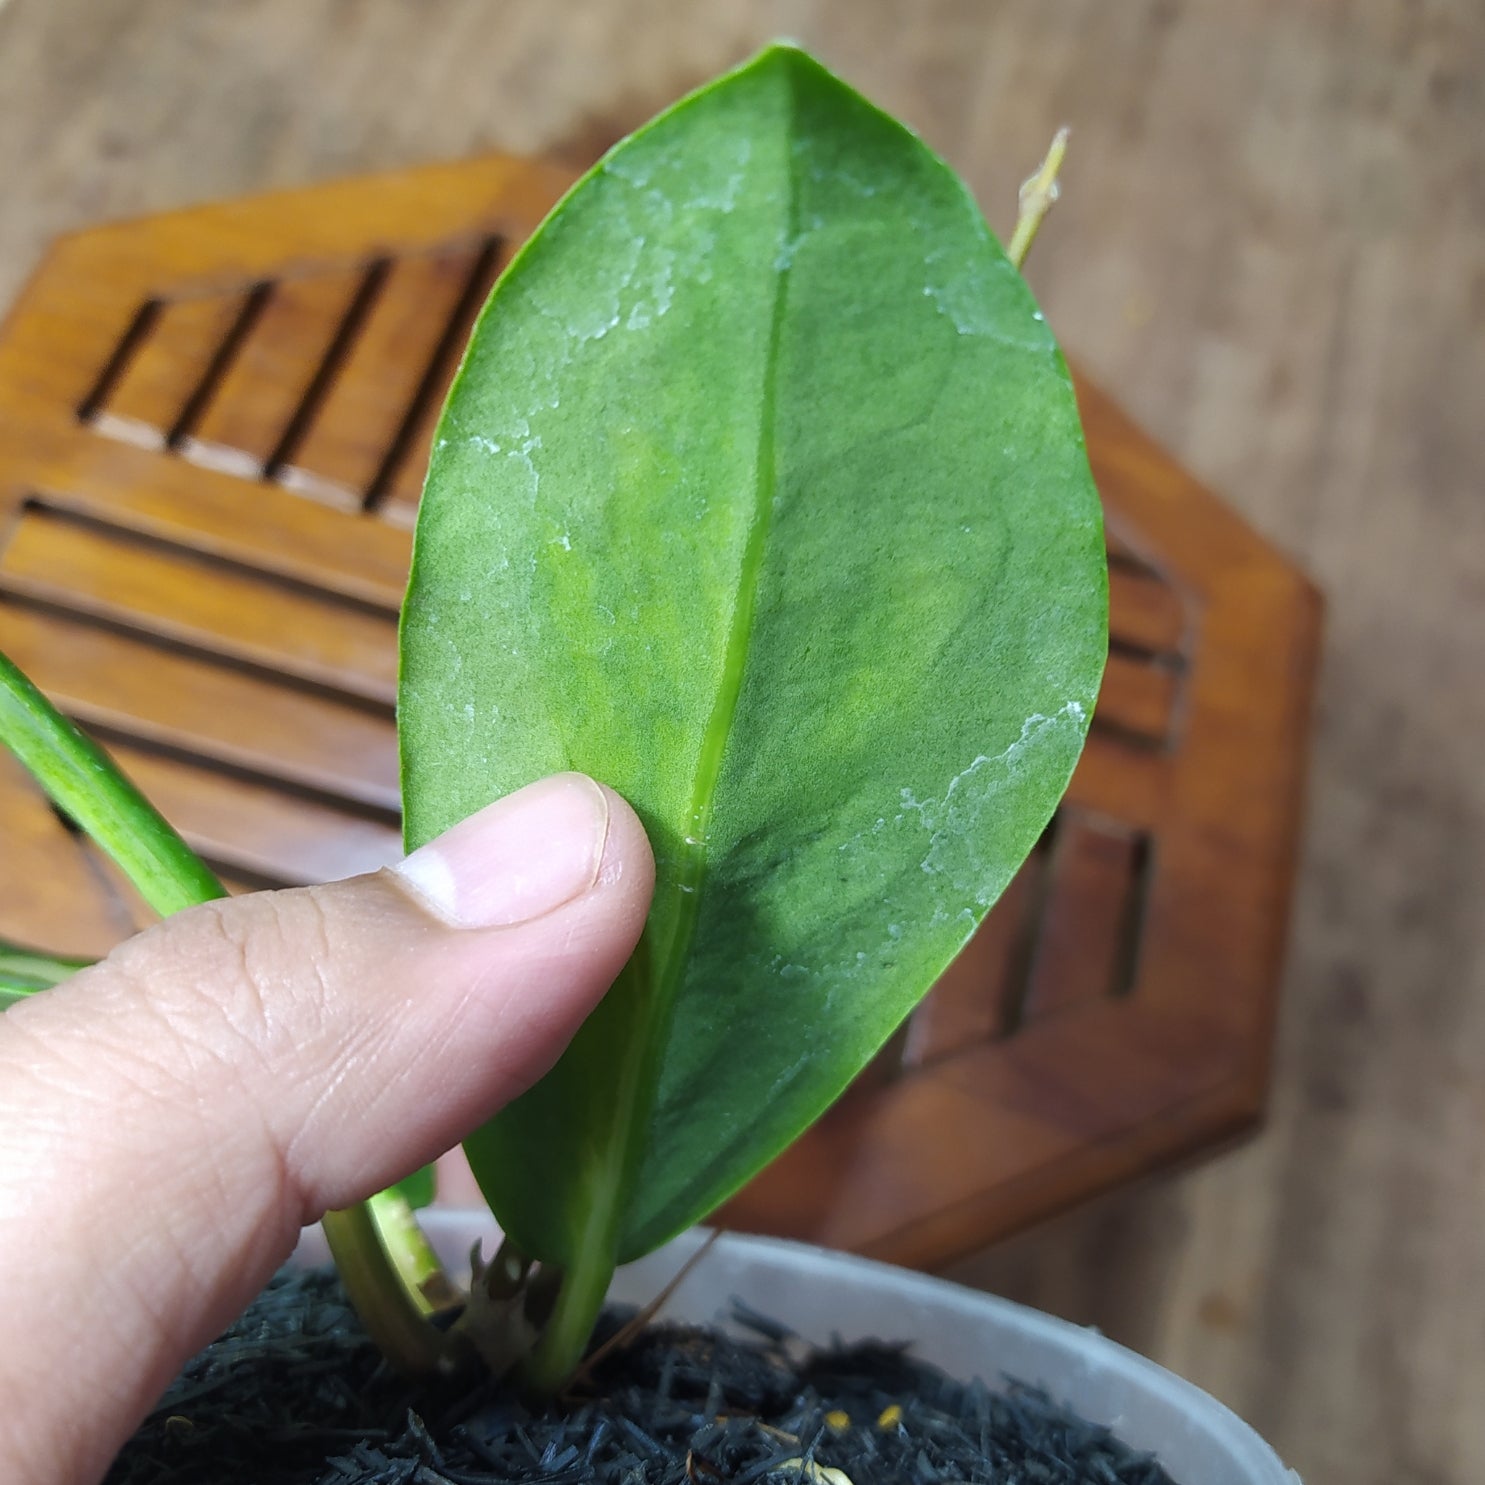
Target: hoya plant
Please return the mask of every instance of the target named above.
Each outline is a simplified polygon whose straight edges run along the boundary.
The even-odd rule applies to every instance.
[[[551,1073],[466,1142],[471,1167],[507,1238],[450,1335],[434,1316],[437,1270],[410,1214],[424,1182],[325,1219],[334,1253],[372,1332],[404,1366],[439,1366],[461,1335],[537,1389],[558,1386],[580,1360],[613,1272],[707,1215],[820,1114],[882,1045],[966,942],[1036,841],[1066,786],[1092,714],[1106,647],[1106,575],[1100,518],[1066,367],[1017,267],[1037,217],[1028,212],[1007,256],[959,179],[915,136],[794,47],[776,46],[674,106],[615,148],[576,185],[508,267],[476,326],[435,437],[402,616],[399,718],[406,845],[414,849],[498,796],[561,769],[592,773],[630,800],[651,836],[658,868],[652,911],[634,957]],[[9,665],[0,668],[0,733],[68,814],[105,846],[161,914],[219,894],[217,881],[106,758]],[[33,993],[77,966],[18,951],[0,959],[8,994]]]

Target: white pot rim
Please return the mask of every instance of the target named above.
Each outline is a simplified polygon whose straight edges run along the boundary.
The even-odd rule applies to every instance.
[[[1299,1485],[1299,1478],[1249,1426],[1208,1393],[1098,1332],[948,1281],[880,1262],[787,1240],[725,1232],[678,1287],[661,1312],[668,1317],[735,1330],[728,1316],[734,1298],[789,1325],[808,1341],[878,1339],[910,1342],[913,1354],[963,1381],[976,1376],[993,1389],[1009,1376],[1038,1386],[1091,1422],[1107,1425],[1131,1447],[1153,1453],[1180,1485]],[[611,1293],[615,1302],[641,1304],[655,1295],[696,1252],[709,1234],[696,1228],[618,1272]],[[498,1232],[488,1212],[432,1208],[419,1214],[429,1239],[456,1277],[467,1277],[468,1253],[477,1241],[489,1248]],[[306,1229],[295,1258],[303,1262],[322,1262],[327,1253],[317,1229]]]

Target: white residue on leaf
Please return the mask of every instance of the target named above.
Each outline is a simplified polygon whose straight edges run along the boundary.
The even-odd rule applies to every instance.
[[[863,199],[870,199],[878,194],[878,185],[857,175],[852,172],[837,165],[829,166],[811,165],[809,169],[810,178],[818,184],[834,184],[842,186],[851,194]]]
[[[1055,345],[1038,312],[1034,316],[1035,323],[1024,336],[1016,334],[1001,322],[996,312],[997,296],[992,287],[993,274],[1018,276],[1015,268],[1002,258],[987,272],[986,262],[957,255],[952,263],[946,263],[947,249],[941,247],[930,250],[924,257],[924,296],[931,299],[936,310],[951,321],[959,335],[983,337],[1015,349],[1033,352],[1051,352]]]
[[[624,328],[631,330],[645,329],[668,312],[674,299],[673,267],[676,255],[668,249],[656,246],[645,265],[643,275],[637,271],[625,282],[624,288],[638,290],[629,310]]]
[[[606,158],[602,165],[602,173],[615,178],[639,190],[644,190],[649,188],[656,172],[668,166],[671,162],[668,156],[660,150],[630,147],[613,156]]]
[[[986,905],[978,849],[983,817],[1001,789],[1012,780],[1026,752],[1070,727],[1074,735],[1068,742],[1075,747],[1082,734],[1086,711],[1080,701],[1070,700],[1051,716],[1035,712],[1024,721],[1019,736],[997,755],[978,755],[967,767],[951,778],[942,796],[920,801],[909,788],[901,790],[902,820],[915,813],[930,838],[921,865],[923,873],[947,876],[958,889],[973,891],[980,906]]]
[[[515,418],[508,429],[500,429],[497,436],[481,433],[472,433],[465,436],[465,445],[491,457],[502,456],[523,466],[530,482],[530,497],[535,499],[540,477],[533,456],[543,445],[540,436],[532,432],[529,421],[524,418]]]
[[[771,1101],[787,1089],[809,1065],[811,1059],[806,1055],[799,1058],[775,1077],[764,1100]]]
[[[647,147],[626,150],[604,165],[604,173],[621,187],[607,196],[603,206],[623,242],[603,265],[600,282],[591,286],[607,301],[598,321],[565,326],[575,343],[601,338],[619,326],[631,331],[644,331],[665,315],[674,303],[676,283],[708,282],[716,238],[707,223],[735,211],[748,183],[751,141],[737,137],[719,147],[706,159],[702,179],[696,179],[698,161],[685,156],[673,158]]]
[[[772,265],[776,272],[784,272],[791,268],[798,251],[809,238],[825,226],[825,220],[817,214],[812,213],[798,222],[793,231],[780,231],[779,242]]]
[[[711,161],[719,171],[726,168],[727,174],[706,184],[689,195],[685,203],[686,212],[710,209],[729,215],[735,208],[741,196],[746,179],[746,168],[751,158],[751,141],[745,136],[733,136],[725,153],[730,157],[722,158],[724,151],[719,149]]]

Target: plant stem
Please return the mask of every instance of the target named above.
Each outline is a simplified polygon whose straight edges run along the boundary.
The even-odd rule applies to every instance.
[[[58,956],[0,940],[0,976],[16,976],[50,985],[58,983],[90,965],[93,961],[89,959]]]
[[[613,1276],[614,1265],[589,1262],[564,1272],[553,1310],[531,1355],[521,1368],[520,1379],[525,1389],[542,1398],[554,1396],[578,1368],[590,1339]]]
[[[349,1208],[325,1213],[321,1224],[345,1290],[369,1335],[387,1358],[404,1373],[416,1376],[437,1372],[446,1353],[446,1335],[430,1323],[385,1247],[369,1202]]]
[[[163,916],[226,893],[213,874],[97,744],[60,713],[7,656],[0,652],[0,738],[42,786],[49,798],[114,860],[152,908]]]
[[[367,1201],[383,1247],[401,1279],[402,1284],[422,1314],[429,1314],[458,1302],[458,1294],[448,1280],[442,1265],[418,1223],[412,1206],[396,1187],[374,1195]]]
[[[29,949],[0,940],[0,1010],[26,997],[53,986],[89,965],[90,960],[59,957]]]
[[[1058,130],[1039,169],[1021,185],[1019,193],[1019,211],[1012,238],[1006,252],[1013,265],[1020,270],[1044,218],[1058,199],[1060,193],[1057,178],[1066,153],[1069,130],[1064,126]]]
[[[521,1381],[528,1391],[543,1397],[553,1395],[568,1381],[582,1359],[616,1267],[623,1201],[630,1188],[642,1150],[647,1091],[657,1082],[652,1063],[660,1044],[652,1009],[656,990],[648,926],[630,959],[624,966],[599,1013],[628,1006],[635,1016],[628,1028],[646,1054],[622,1059],[601,1143],[576,1178],[581,1226],[560,1270],[560,1286],[550,1315],[531,1354],[521,1369]]]
[[[6,974],[0,974],[0,1011],[49,987],[41,983],[28,983],[24,978]]]

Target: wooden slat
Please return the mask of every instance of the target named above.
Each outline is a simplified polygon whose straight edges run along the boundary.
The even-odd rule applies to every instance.
[[[937,983],[910,1020],[902,1056],[904,1067],[919,1067],[979,1042],[997,1037],[1006,1029],[1008,1000],[1036,910],[1049,853],[1040,847],[1024,864],[976,934]]]
[[[123,365],[119,367],[92,422],[98,431],[148,447],[162,446],[184,412],[247,303],[246,290],[205,297],[166,301],[143,311],[148,316],[144,334]]]
[[[378,506],[378,514],[390,524],[407,529],[414,526],[442,401],[441,397],[428,404],[409,438],[406,457],[401,461],[388,489],[387,498]]]
[[[232,897],[265,890],[276,890],[280,884],[272,880],[267,880],[254,874],[239,873],[224,869],[216,873],[219,880]]]
[[[288,884],[321,882],[377,870],[402,858],[400,831],[393,824],[341,810],[329,802],[288,792],[271,784],[231,774],[129,744],[115,742],[109,749],[129,775],[196,850],[218,864]]]
[[[1047,894],[1021,1020],[1029,1023],[1127,990],[1124,978],[1130,966],[1132,918],[1138,894],[1142,851],[1140,839],[1121,829],[1098,825],[1071,811],[1063,811],[1050,866]]]
[[[247,478],[259,478],[291,427],[364,281],[364,270],[347,268],[274,283],[264,305],[181,446],[181,452],[195,462]]]
[[[1130,747],[1124,739],[1095,727],[1089,737],[1068,790],[1067,802],[1085,810],[1121,820],[1132,829],[1152,833],[1160,828],[1166,817],[1168,792],[1172,784],[1171,755],[1152,748]]]
[[[1185,601],[1177,589],[1151,575],[1117,564],[1110,568],[1110,634],[1116,640],[1157,654],[1176,655],[1185,654],[1188,622]]]
[[[70,520],[34,507],[25,513],[0,562],[0,582],[12,590],[43,597],[81,611],[116,619],[391,705],[396,697],[396,617],[290,585],[235,565],[204,560],[185,549]]]
[[[358,704],[294,687],[193,654],[161,648],[73,619],[35,612],[0,598],[0,646],[64,708],[85,722],[289,780],[332,795],[393,810],[400,806],[395,735],[392,719]]]
[[[1136,564],[1144,562],[1143,556],[1131,539],[1132,533],[1124,529],[1116,511],[1110,510],[1108,501],[1105,495],[1105,544],[1110,557],[1118,561]],[[1092,453],[1090,449],[1090,462],[1092,462]],[[1095,476],[1098,471],[1095,465]]]
[[[24,769],[4,748],[0,748],[0,798],[5,803],[0,832],[0,938],[65,955],[102,956],[132,927],[123,905],[103,891],[77,837],[68,831]]]
[[[1080,1198],[1113,1158],[1120,1182],[1169,1160],[1194,1114],[1208,1140],[1234,1132],[1230,1050],[1204,1032],[1200,1019],[1152,1015],[1135,1001],[1103,1001],[1076,1014],[1035,1022],[1017,1036],[978,1044],[923,1071],[885,1083],[870,1100],[838,1105],[715,1216],[719,1225],[751,1232],[807,1234],[812,1242],[930,1268],[943,1260],[933,1255],[967,1248],[963,1226],[977,1233],[1006,1220],[1017,1226]],[[1122,1138],[1110,1149],[1109,1132],[1131,1116],[1139,1147],[1129,1153]]]
[[[441,253],[403,258],[391,264],[370,311],[302,441],[279,477],[287,488],[319,496],[343,494],[359,501],[369,493],[437,356],[483,249],[476,243]]]
[[[1114,728],[1155,745],[1163,745],[1169,740],[1180,677],[1168,668],[1145,662],[1116,652],[1110,654],[1094,720],[1094,727]]]
[[[159,921],[159,915],[148,903],[118,865],[92,839],[80,838],[77,843],[95,883],[94,890],[105,893],[126,925],[119,938],[131,936]]]
[[[432,441],[443,401],[474,320],[509,256],[510,246],[502,242],[498,251],[487,256],[482,281],[474,286],[464,305],[457,323],[451,326],[449,348],[439,372],[434,395],[428,399],[415,426],[409,430],[404,452],[391,476],[385,496],[377,506],[381,515],[394,525],[409,526],[413,523],[427,468]]]
[[[241,480],[167,456],[93,438],[62,441],[38,431],[32,433],[34,473],[31,491],[42,490],[46,506],[147,534],[387,608],[400,604],[412,545],[408,534],[379,522],[356,519],[272,485],[244,486]]]

